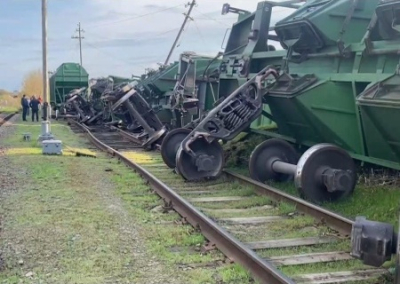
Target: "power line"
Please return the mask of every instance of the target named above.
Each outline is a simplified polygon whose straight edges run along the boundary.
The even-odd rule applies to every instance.
[[[77,39],[79,40],[80,54],[80,65],[83,66],[82,63],[82,39],[84,39],[84,36],[83,38],[82,33],[85,31],[81,29],[81,25],[79,21],[78,25],[78,29],[77,27],[76,32],[78,32],[78,36],[74,36],[70,37],[73,39]]]
[[[202,12],[196,7],[195,12],[203,16],[205,18],[201,18],[197,17],[197,19],[206,19],[214,21],[227,27],[232,27],[226,23],[225,23],[221,21],[226,21],[230,20],[234,22],[238,21],[237,20],[237,18],[231,18],[225,17],[219,20],[216,19],[208,14],[212,13],[212,14],[217,12],[204,13]],[[279,9],[279,8],[273,10],[273,15],[290,12],[291,9],[289,8],[283,8]]]
[[[200,30],[196,22],[197,21],[193,19],[193,21],[198,32],[198,34],[202,40],[204,45],[206,45],[206,42],[201,31]]]
[[[198,8],[194,11],[202,15],[208,19],[216,22],[225,26],[230,27],[232,26],[227,24],[212,17],[207,15],[207,14],[200,12]]]
[[[109,25],[122,22],[128,21],[144,17],[152,15],[166,11],[174,9],[180,6],[185,5],[181,3],[181,4],[163,9],[149,13],[144,14],[133,17],[128,18],[115,21],[109,22],[108,22],[101,24],[93,26],[88,26],[91,27],[97,27],[102,26]]]
[[[129,65],[131,64],[127,63],[127,60],[126,59],[122,59],[114,56],[113,54],[106,52],[103,50],[87,42],[86,43],[87,45],[92,48],[95,49],[100,52],[112,58],[120,61],[126,63],[124,64]],[[138,64],[140,67],[145,68],[143,65]],[[135,64],[137,64],[136,62]]]
[[[95,37],[106,41],[113,40],[128,40],[133,39],[130,37],[120,38],[116,38],[108,36],[104,36],[104,34],[100,34],[92,32],[85,31],[87,34],[88,32],[90,36],[91,35]],[[174,31],[178,31],[180,28],[178,27],[176,28],[175,28],[159,32],[160,33],[156,33],[149,38],[141,38],[141,40],[139,42],[148,40],[149,39],[156,37],[161,36]],[[135,37],[135,35],[131,35],[134,37]],[[149,32],[148,33],[149,35]]]

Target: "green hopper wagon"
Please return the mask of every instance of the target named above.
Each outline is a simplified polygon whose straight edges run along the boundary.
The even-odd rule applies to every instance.
[[[81,88],[88,87],[89,77],[87,72],[80,64],[74,63],[64,63],[59,66],[54,74],[49,78],[50,96],[50,103],[53,109],[55,109],[65,102],[65,96],[73,90]]]

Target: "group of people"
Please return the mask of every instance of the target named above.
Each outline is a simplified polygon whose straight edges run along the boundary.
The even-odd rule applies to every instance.
[[[38,100],[35,96],[33,96],[30,98],[29,98],[24,94],[22,97],[21,101],[21,105],[23,110],[23,114],[22,115],[23,121],[27,121],[26,116],[29,115],[29,110],[31,107],[32,113],[32,122],[33,122],[35,117],[36,117],[36,121],[39,121],[39,107],[42,103],[42,100],[40,96],[39,96]]]

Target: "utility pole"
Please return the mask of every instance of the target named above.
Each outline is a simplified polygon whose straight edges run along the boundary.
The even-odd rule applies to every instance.
[[[48,81],[47,60],[47,0],[42,0],[42,53],[43,85],[43,96],[44,104],[48,103]],[[44,118],[45,121],[49,120],[48,119],[48,115],[46,111]]]
[[[184,22],[183,23],[173,44],[166,60],[164,64],[165,65],[167,65],[174,50],[181,35],[187,22],[190,17],[190,15],[194,6],[196,5],[196,0],[191,0],[193,1],[189,4],[188,2],[188,5],[190,5],[188,13],[185,16]]]
[[[53,139],[53,137],[50,131],[49,110],[49,91],[48,93],[49,85],[48,79],[47,60],[47,0],[42,0],[42,60],[43,66],[42,64],[43,88],[43,102],[44,100],[42,117],[43,119],[41,126],[41,135],[39,136],[39,140]]]
[[[78,29],[77,27],[76,32],[78,32],[78,36],[74,36],[70,37],[73,39],[77,39],[79,40],[80,52],[80,64],[82,67],[82,39],[84,39],[84,36],[83,38],[82,33],[85,31],[81,29],[81,25],[79,21],[78,25]]]

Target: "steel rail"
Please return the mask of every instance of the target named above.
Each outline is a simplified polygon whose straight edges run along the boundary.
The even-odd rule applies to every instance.
[[[233,178],[243,184],[247,186],[251,186],[261,195],[265,195],[272,198],[276,201],[283,201],[289,203],[294,204],[298,210],[326,223],[330,227],[338,231],[343,235],[348,236],[351,234],[352,228],[354,221],[338,214],[313,204],[301,199],[285,193],[265,184],[256,181],[249,178],[233,172],[228,170],[224,170],[224,172],[229,178]]]
[[[19,113],[11,113],[2,118],[0,118],[0,126],[1,126],[9,120],[14,116],[18,114]]]
[[[233,261],[243,266],[257,279],[262,283],[269,284],[294,284],[294,281],[282,273],[272,264],[268,260],[263,259],[254,252],[201,212],[191,204],[162,182],[149,172],[124,156],[119,152],[100,141],[92,134],[88,128],[84,127],[79,123],[75,122],[81,129],[85,131],[89,139],[94,145],[102,150],[107,152],[123,161],[142,177],[148,181],[150,185],[165,202],[172,204],[173,208],[195,228],[200,229],[205,238],[212,244],[213,244],[226,256]]]
[[[125,131],[114,126],[110,126],[110,129],[118,132],[124,137],[132,142],[133,142],[140,145],[142,144],[142,141],[133,135]]]

